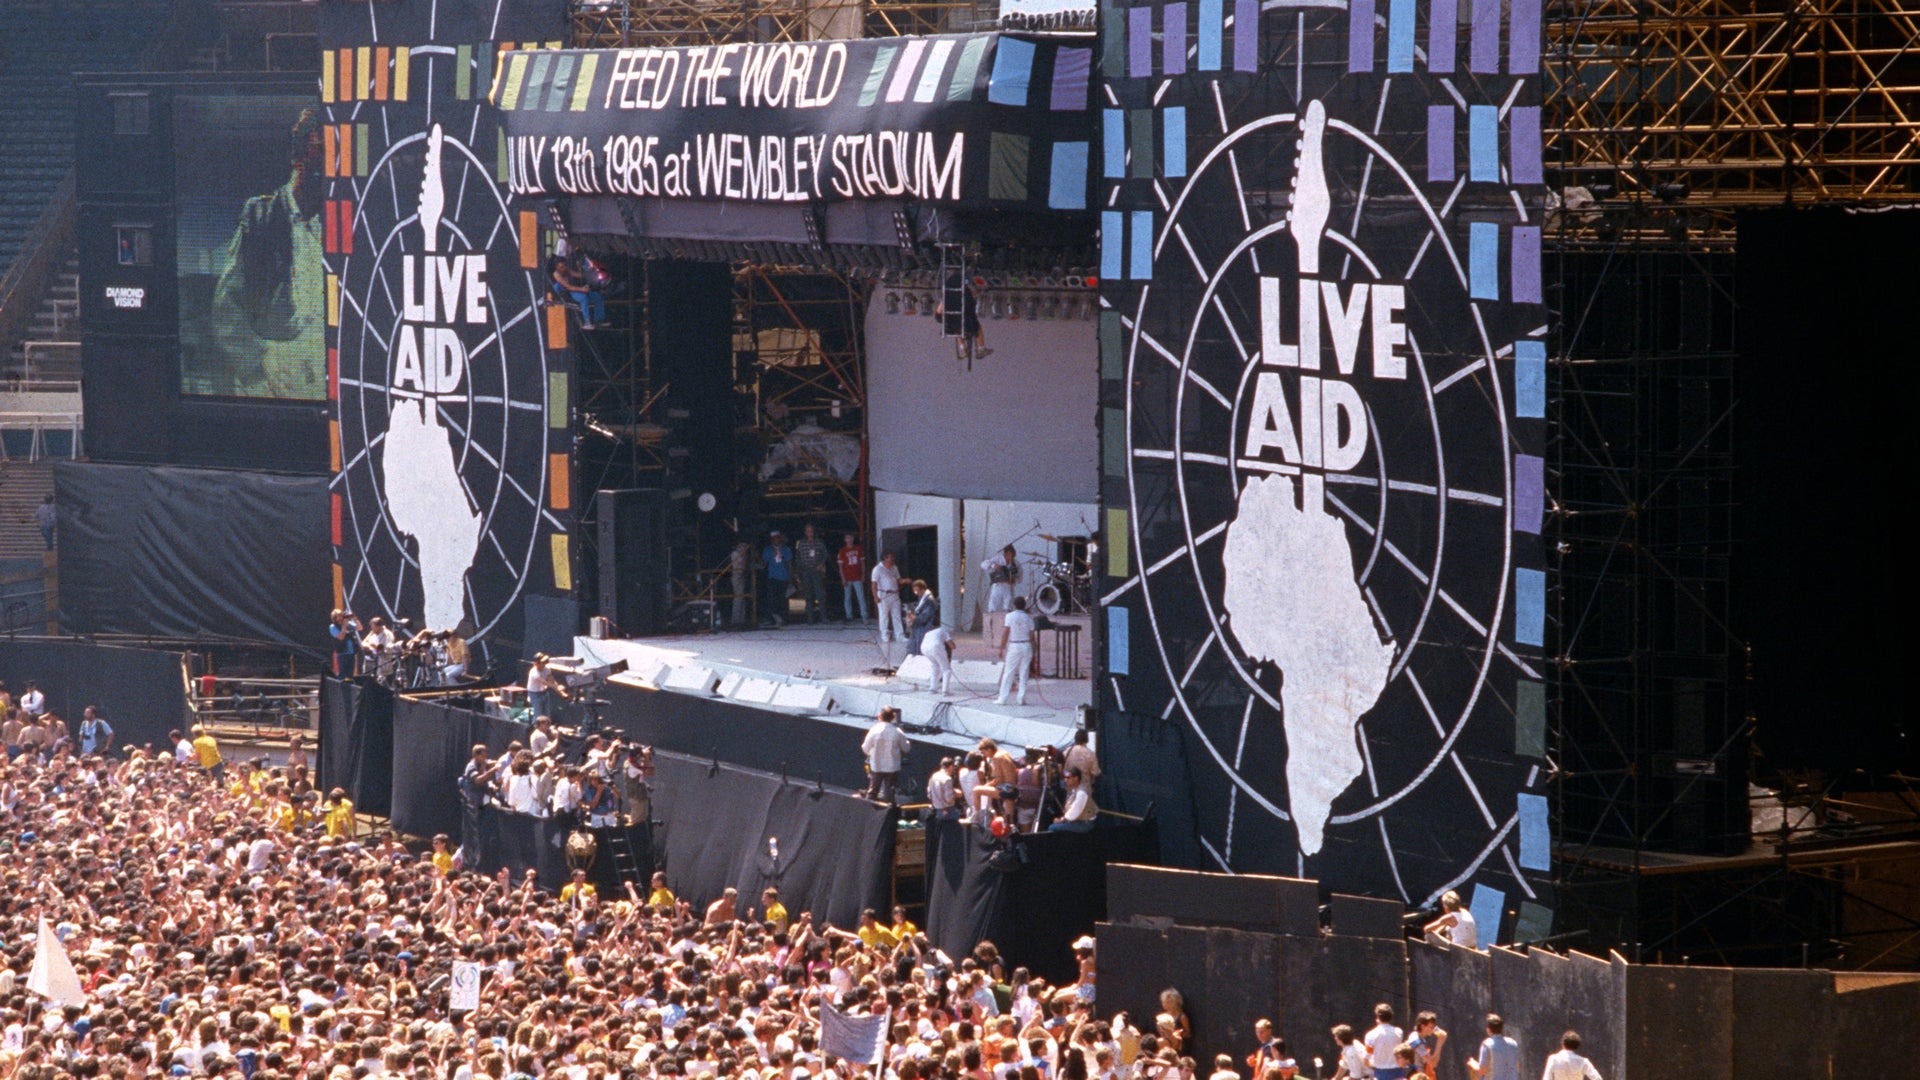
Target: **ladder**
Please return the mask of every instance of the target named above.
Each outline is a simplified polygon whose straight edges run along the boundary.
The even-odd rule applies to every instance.
[[[604,837],[606,846],[616,878],[624,885],[631,884],[643,893],[650,882],[651,876],[650,868],[641,868],[632,843],[631,826],[617,826],[606,831]]]

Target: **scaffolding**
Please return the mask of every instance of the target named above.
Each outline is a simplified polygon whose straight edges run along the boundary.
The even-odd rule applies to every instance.
[[[1920,197],[1920,6],[1898,0],[1788,0],[1783,4],[1705,0],[1597,0],[1547,5],[1543,88],[1550,184],[1547,255],[1555,319],[1549,406],[1552,585],[1549,640],[1560,929],[1588,934],[1582,948],[1618,947],[1635,959],[1871,964],[1888,949],[1863,946],[1846,918],[1879,903],[1860,884],[1920,853],[1910,845],[1862,847],[1748,833],[1748,652],[1730,625],[1730,564],[1736,542],[1734,243],[1740,211],[1779,206],[1903,204]],[[1823,813],[1835,797],[1828,780],[1784,780]],[[1920,939],[1911,918],[1873,932]]]
[[[1545,81],[1547,135],[1568,186],[1584,186],[1600,203],[1644,196],[1711,212],[1785,203],[1904,201],[1920,196],[1920,7],[1909,0],[1583,0],[1548,6]],[[1724,228],[1732,218],[1718,213],[1707,222]]]

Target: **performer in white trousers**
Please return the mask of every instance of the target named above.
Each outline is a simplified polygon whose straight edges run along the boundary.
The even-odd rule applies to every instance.
[[[901,577],[892,552],[886,552],[872,572],[871,577],[876,605],[878,609],[880,640],[883,644],[906,637],[900,592]]]
[[[949,693],[953,669],[952,664],[953,640],[951,631],[942,624],[929,632],[922,641],[921,652],[932,664],[934,671],[929,688],[936,689],[943,697]]]
[[[1006,545],[1000,553],[984,561],[981,568],[989,583],[982,628],[985,641],[992,642],[1000,640],[1005,613],[1011,610],[1014,589],[1021,579],[1021,570],[1016,552],[1012,545]]]
[[[1026,597],[1016,597],[1013,601],[1013,610],[1007,614],[999,648],[1004,659],[996,704],[1008,704],[1009,693],[1017,687],[1017,704],[1024,707],[1030,666],[1032,661],[1035,630],[1034,619],[1026,612],[1027,602]]]

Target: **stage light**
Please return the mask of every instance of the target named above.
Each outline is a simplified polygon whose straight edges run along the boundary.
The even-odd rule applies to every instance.
[[[1044,310],[1044,317],[1048,320],[1053,320],[1058,318],[1061,306],[1061,301],[1059,295],[1052,295],[1047,299]]]
[[[931,293],[922,293],[922,312],[930,316],[934,316],[939,312],[934,298]]]
[[[905,297],[905,314],[912,316],[918,314],[918,302],[916,294],[908,293]]]
[[[1001,298],[997,293],[990,298],[989,305],[989,314],[991,319],[996,320],[1000,320],[1005,318]]]
[[[1685,182],[1672,182],[1656,185],[1653,192],[1660,201],[1668,203],[1673,203],[1687,198],[1690,193],[1690,185]]]
[[[1029,320],[1036,320],[1038,316],[1040,301],[1038,296],[1033,295],[1029,295],[1026,300],[1025,317]]]
[[[885,298],[887,313],[891,315],[896,315],[900,313],[900,298],[898,293],[894,292],[888,292]]]

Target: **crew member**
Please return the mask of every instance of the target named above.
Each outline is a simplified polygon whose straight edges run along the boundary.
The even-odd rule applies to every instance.
[[[1477,924],[1471,912],[1464,906],[1458,893],[1449,889],[1441,896],[1442,915],[1426,925],[1424,929],[1425,933],[1442,935],[1455,945],[1477,950]]]
[[[767,583],[765,594],[767,611],[776,626],[784,627],[790,610],[788,599],[792,590],[793,551],[782,532],[776,529],[769,535],[769,543],[761,554]]]
[[[99,713],[95,706],[89,705],[84,708],[83,719],[78,731],[80,750],[83,755],[103,754],[110,750],[114,739],[114,729]]]
[[[916,579],[913,583],[916,599],[915,607],[909,618],[909,625],[911,634],[909,652],[919,652],[926,635],[941,622],[939,601],[931,587],[926,581]]]
[[[544,653],[536,653],[535,659],[528,672],[526,685],[531,717],[552,716],[552,699],[556,693],[563,701],[567,696],[564,686],[551,670],[548,655]]]
[[[823,541],[818,537],[816,527],[809,523],[803,530],[803,536],[794,549],[794,565],[798,588],[803,597],[807,622],[812,625],[824,620],[825,574],[829,553]]]
[[[328,631],[331,643],[332,674],[336,677],[343,678],[353,676],[355,669],[354,661],[364,629],[356,616],[351,612],[341,609],[334,609],[331,614]]]
[[[1050,825],[1048,832],[1087,832],[1092,829],[1098,811],[1091,797],[1087,780],[1078,768],[1069,768],[1064,776],[1067,792],[1065,806],[1061,817]]]
[[[1006,616],[998,648],[1004,659],[996,704],[1004,705],[1008,703],[1009,694],[1017,689],[1017,704],[1024,707],[1030,666],[1032,661],[1035,622],[1027,612],[1026,597],[1016,597],[1013,601],[1013,609]]]
[[[864,738],[862,746],[870,778],[865,794],[867,798],[882,802],[892,802],[896,794],[899,774],[909,742],[898,726],[899,710],[888,705],[880,710],[876,721]]]

